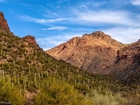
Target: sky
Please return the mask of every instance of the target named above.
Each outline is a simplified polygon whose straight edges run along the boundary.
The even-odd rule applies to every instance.
[[[140,0],[0,0],[0,11],[4,13],[6,19],[9,25],[11,32],[13,32],[16,36],[23,37],[27,35],[31,35],[35,37],[37,42],[40,46],[42,48],[45,50],[52,48],[62,43],[67,41],[73,37],[78,36],[82,36],[82,35],[87,33],[91,33],[95,31],[101,31],[109,35],[116,40],[126,44],[138,41],[139,38],[140,40]]]

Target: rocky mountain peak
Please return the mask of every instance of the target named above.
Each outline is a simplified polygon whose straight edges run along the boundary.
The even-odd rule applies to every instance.
[[[0,30],[9,31],[10,33],[10,30],[6,20],[4,17],[4,15],[1,11],[0,14]]]
[[[96,31],[90,34],[91,35],[95,37],[108,37],[112,38],[110,36],[101,31]]]
[[[36,41],[34,36],[28,35],[24,37],[22,38],[34,47],[37,48],[40,48]]]
[[[82,37],[75,37],[71,39],[67,42],[69,45],[73,45],[77,44],[78,40],[82,39],[80,38]]]
[[[90,34],[85,34],[81,37],[75,37],[64,43],[63,43],[60,45],[45,52],[47,52],[47,53],[55,58],[60,60],[60,59],[72,64],[74,66],[78,66],[76,67],[82,68],[89,71],[99,73],[108,73],[110,72],[109,69],[110,64],[112,64],[117,54],[117,50],[118,50],[124,45],[119,42],[113,39],[108,35],[100,31],[97,31]],[[97,65],[98,63],[98,67]]]
[[[106,34],[104,32],[100,31],[96,31],[91,34],[99,34],[97,35],[102,34]]]
[[[87,42],[91,45],[95,44],[93,45],[106,46],[119,47],[123,46],[123,44],[115,40],[108,35],[101,31],[96,31],[90,34],[84,34],[82,37],[82,41],[83,39],[86,43]]]
[[[88,37],[101,38],[106,38],[104,37],[112,38],[110,36],[101,31],[96,31],[90,34],[86,34],[82,36],[84,37]]]

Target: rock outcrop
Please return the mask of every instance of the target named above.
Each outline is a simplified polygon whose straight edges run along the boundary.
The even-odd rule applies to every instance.
[[[119,79],[125,83],[130,84],[134,83],[139,84],[140,84],[140,39],[138,42],[127,45],[126,45],[121,49],[118,51],[115,62],[114,63],[112,66],[112,73],[118,77]]]
[[[6,20],[4,17],[4,15],[1,11],[0,14],[0,30],[2,30],[10,32],[10,30]]]
[[[109,69],[111,64],[113,63],[115,58],[117,54],[117,52],[123,45],[123,44],[113,39],[108,35],[100,31],[96,31],[96,32],[90,34],[86,34],[81,37],[75,37],[71,39],[65,43],[62,44],[58,46],[47,51],[46,51],[47,53],[55,58],[60,60],[60,59],[65,61],[71,64],[80,68],[82,68],[94,73],[101,73],[106,74],[110,73],[110,69]]]
[[[24,40],[28,42],[28,43],[32,45],[32,47],[35,47],[37,49],[41,49],[37,43],[34,36],[28,35],[22,38],[24,39]]]

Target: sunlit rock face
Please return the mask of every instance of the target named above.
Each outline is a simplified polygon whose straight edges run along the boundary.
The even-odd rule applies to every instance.
[[[82,68],[89,71],[93,73],[97,73],[106,74],[110,73],[110,64],[111,66],[113,62],[114,63],[115,58],[117,55],[117,51],[124,46],[123,45],[123,44],[113,39],[108,35],[100,31],[97,31],[90,34],[85,34],[81,37],[75,37],[71,39],[65,43],[61,44],[62,45],[56,46],[56,47],[46,51],[47,53],[55,58],[60,60],[60,59],[65,61],[77,67]]]
[[[4,17],[4,15],[1,11],[0,14],[0,30],[9,31],[10,33],[10,30],[6,20]]]

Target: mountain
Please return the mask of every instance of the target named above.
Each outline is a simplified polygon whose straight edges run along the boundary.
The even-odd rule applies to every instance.
[[[140,40],[137,41],[137,42],[127,45],[126,45],[121,49],[117,51],[117,54],[116,59],[113,65],[112,66],[113,75],[116,75],[119,79],[125,83],[130,84],[140,84]]]
[[[140,94],[139,87],[131,87],[128,85],[124,85],[114,78],[113,76],[109,75],[93,74],[82,69],[77,68],[66,62],[61,60],[57,60],[52,57],[42,50],[36,42],[34,36],[28,35],[23,38],[16,36],[11,32],[1,28],[0,31],[0,102],[5,102],[9,104],[16,105],[69,105],[93,105],[93,103],[96,105],[100,105],[100,103],[106,103],[105,105],[111,104],[113,105],[114,103],[118,105],[125,105],[125,103],[129,103],[131,105],[138,105],[140,102],[139,97],[140,99]],[[4,22],[5,21],[0,21],[0,24]],[[114,40],[113,44],[117,43]],[[121,46],[122,44],[118,45]]]
[[[8,25],[6,25],[6,21],[3,16],[3,13],[1,13],[2,18],[3,18],[0,22],[0,35],[0,92],[0,102],[7,102],[8,104],[17,105],[42,105],[43,102],[44,104],[45,105],[52,105],[56,104],[61,105],[71,104],[78,105],[77,100],[81,99],[81,103],[83,103],[82,99],[85,99],[84,93],[89,93],[89,91],[93,88],[94,84],[95,83],[90,80],[99,80],[100,82],[105,80],[108,85],[108,80],[103,79],[100,81],[98,77],[99,76],[93,76],[90,74],[82,70],[72,66],[63,61],[59,61],[50,56],[43,51],[36,42],[34,37],[30,35],[28,35],[22,38],[16,36],[11,32],[8,29]],[[87,83],[86,87],[84,82],[83,84],[83,81],[85,81],[88,80],[91,84]],[[112,84],[114,88],[116,87],[113,82],[112,83]],[[108,78],[109,80],[109,76],[107,76]],[[57,87],[53,87],[57,85]],[[63,99],[61,98],[64,97]],[[90,105],[92,104],[87,104]]]
[[[4,15],[1,11],[0,13],[0,29],[3,30],[11,32],[10,31],[10,30],[6,20],[4,17]]]
[[[84,69],[93,73],[106,74],[110,74],[114,76],[120,80],[122,82],[126,84],[133,85],[131,84],[139,85],[140,83],[140,40],[131,44],[123,44],[113,39],[108,35],[100,31],[97,31],[90,34],[86,34],[81,37],[75,37],[66,42],[61,44],[62,45],[56,46],[56,47],[46,51],[48,54],[59,60],[63,60],[73,65],[74,66]]]
[[[114,61],[117,54],[117,51],[124,46],[123,44],[113,39],[108,35],[100,31],[97,31],[90,34],[86,34],[81,37],[75,37],[71,39],[65,43],[62,44],[56,47],[46,51],[48,54],[59,60],[63,60],[73,65],[74,66],[85,69],[93,73],[97,73],[106,74],[110,73],[110,65],[112,65]]]

